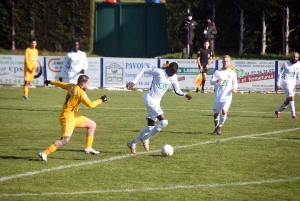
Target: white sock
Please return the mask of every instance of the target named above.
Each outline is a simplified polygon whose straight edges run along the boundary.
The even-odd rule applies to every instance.
[[[139,134],[132,142],[131,140],[131,144],[137,144],[137,142],[141,140],[144,136],[148,134],[150,130],[151,131],[154,127],[155,126],[146,126]]]
[[[294,101],[289,101],[289,105],[292,116],[296,116],[295,113],[295,108]]]
[[[225,115],[221,114],[220,116],[219,125],[217,126],[221,127],[224,123],[227,117],[227,115]]]
[[[283,102],[280,107],[279,107],[277,111],[280,112],[284,110],[286,107],[287,109],[287,104],[286,106],[284,102]]]

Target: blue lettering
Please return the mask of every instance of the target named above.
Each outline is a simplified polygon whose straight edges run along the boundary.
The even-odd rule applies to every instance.
[[[146,68],[144,67],[150,68],[150,63],[126,63],[125,68],[128,69],[139,69]]]

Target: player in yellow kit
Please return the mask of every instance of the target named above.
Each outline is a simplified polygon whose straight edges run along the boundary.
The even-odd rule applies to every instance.
[[[49,80],[45,80],[45,85],[51,84],[62,88],[68,91],[63,106],[63,108],[60,116],[61,132],[61,139],[57,140],[46,149],[38,154],[42,161],[47,161],[47,156],[52,153],[58,148],[68,143],[72,135],[74,128],[87,128],[86,139],[86,147],[84,150],[86,154],[99,154],[100,152],[93,149],[92,145],[94,137],[94,132],[96,128],[96,123],[92,120],[84,116],[79,116],[78,114],[79,104],[82,103],[88,107],[91,108],[95,107],[108,100],[107,99],[106,95],[102,96],[99,100],[91,101],[86,95],[85,91],[89,84],[89,77],[86,75],[80,75],[77,84],[70,84],[58,81]]]
[[[29,88],[30,84],[34,77],[38,62],[38,52],[36,48],[37,44],[37,41],[34,39],[32,39],[30,45],[30,47],[26,49],[25,53],[24,70],[24,74],[23,99],[26,100],[30,100],[28,97]]]

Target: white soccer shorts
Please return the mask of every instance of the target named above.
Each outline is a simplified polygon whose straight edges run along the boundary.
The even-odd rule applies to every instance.
[[[147,111],[147,114],[146,119],[149,119],[147,118],[154,120],[152,121],[156,121],[157,117],[162,114],[163,114],[163,112],[160,106],[160,101],[152,100],[148,100],[144,99],[144,103],[146,107]]]
[[[283,87],[284,90],[287,98],[288,97],[294,96],[295,92],[295,84],[284,84]]]
[[[214,102],[213,108],[212,112],[213,110],[213,113],[219,113],[223,110],[228,111],[231,104],[231,102]]]

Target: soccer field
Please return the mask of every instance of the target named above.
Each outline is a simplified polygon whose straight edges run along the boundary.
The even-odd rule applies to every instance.
[[[37,154],[60,137],[59,117],[62,105],[65,99],[66,91],[58,88],[31,88],[29,92],[30,101],[22,101],[22,87],[0,87],[0,119],[2,127],[0,133],[0,200],[105,200],[151,201],[164,200],[225,200],[229,201],[252,200],[300,200],[300,171],[300,121],[292,118],[288,107],[282,114],[281,118],[276,118],[274,112],[286,98],[284,94],[238,93],[233,95],[233,101],[226,121],[222,129],[222,135],[214,135],[213,119],[212,115],[213,93],[189,93],[194,97],[190,101],[176,96],[170,91],[166,93],[161,104],[169,122],[168,126],[150,140],[150,152],[144,152],[141,142],[137,146],[137,154],[131,154],[126,144],[135,137],[146,124],[145,117],[146,110],[141,96],[146,91],[126,91],[90,90],[86,92],[92,101],[106,94],[109,100],[96,108],[88,108],[83,105],[80,106],[79,113],[94,120],[97,124],[93,148],[100,151],[100,155],[87,155],[82,151],[85,147],[85,129],[76,129],[69,143],[48,156],[48,162],[41,161]],[[160,149],[165,143],[174,146],[174,154],[170,157],[161,156]],[[300,110],[300,95],[295,95],[295,104],[298,117]]]

